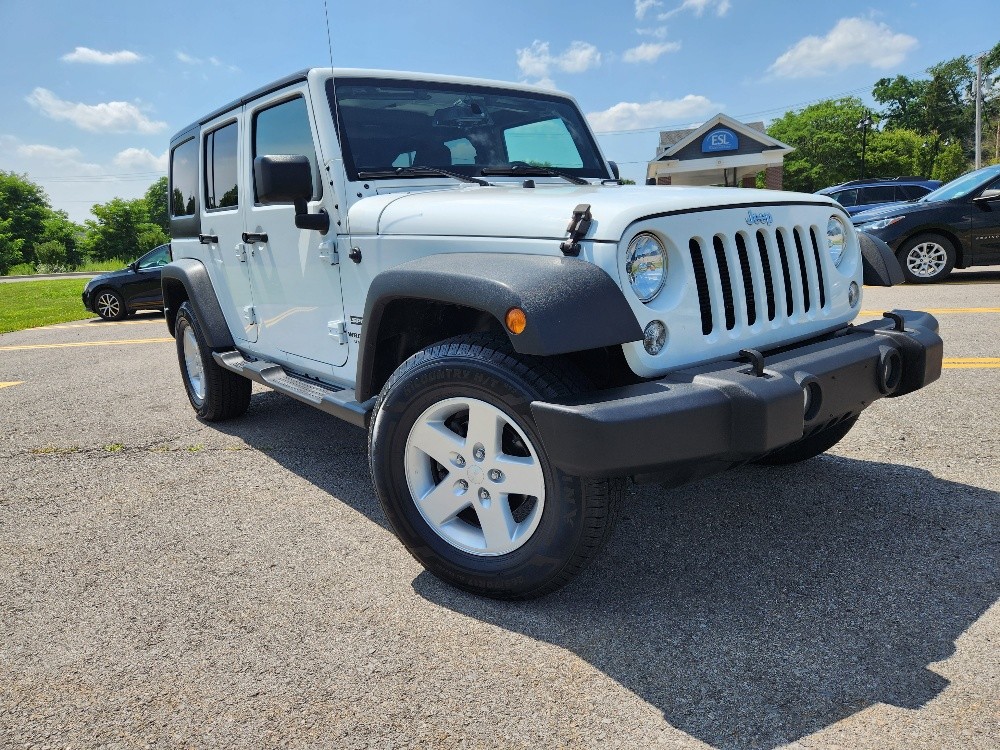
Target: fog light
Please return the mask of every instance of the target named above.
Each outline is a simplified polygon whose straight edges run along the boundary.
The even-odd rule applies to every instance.
[[[662,351],[665,345],[667,336],[666,326],[662,321],[654,320],[647,324],[644,330],[643,344],[646,351],[651,355],[657,355]]]
[[[849,286],[848,295],[848,299],[850,307],[856,307],[860,300],[860,289],[856,282],[852,281]]]

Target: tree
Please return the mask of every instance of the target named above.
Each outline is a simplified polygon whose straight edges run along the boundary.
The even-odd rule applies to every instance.
[[[165,234],[169,234],[168,182],[167,177],[165,176],[160,178],[147,189],[144,198],[148,211],[150,222],[159,226]]]
[[[150,221],[148,208],[145,199],[125,200],[118,197],[106,203],[94,205],[91,210],[97,220],[88,220],[86,224],[88,235],[86,241],[86,249],[92,258],[99,260],[117,259],[125,261],[134,259],[157,245],[170,240],[160,226]]]
[[[3,231],[9,234],[11,239],[20,241],[18,252],[23,253],[25,262],[35,262],[33,247],[42,232],[44,220],[50,216],[51,210],[48,198],[42,188],[29,180],[27,176],[0,170],[0,221],[10,221],[9,227]]]
[[[39,252],[39,246],[52,242],[58,242],[63,248],[63,261],[57,265],[78,266],[82,263],[82,251],[81,244],[85,235],[84,227],[69,220],[68,216],[65,211],[57,210],[51,212],[50,216],[43,220],[42,231],[35,246],[35,254],[37,262],[53,264],[51,261],[43,260]]]
[[[22,261],[22,257],[21,248],[23,244],[23,239],[15,238],[11,229],[14,220],[9,219],[0,219],[0,275],[6,275],[12,266],[16,265]]]
[[[70,265],[68,259],[66,247],[60,242],[56,240],[49,240],[35,246],[34,250],[38,268],[45,265],[50,272],[56,269],[65,269]]]
[[[789,112],[773,122],[767,131],[769,135],[794,146],[796,150],[786,157],[784,163],[784,185],[786,189],[811,192],[858,177],[860,170],[861,139],[857,129],[858,122],[865,116],[865,109],[860,99],[849,97],[835,100],[826,100],[809,106],[799,111]]]

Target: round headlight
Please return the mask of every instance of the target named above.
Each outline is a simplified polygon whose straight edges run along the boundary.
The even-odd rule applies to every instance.
[[[827,231],[828,248],[832,259],[835,266],[839,266],[843,259],[845,252],[847,237],[846,227],[841,219],[832,215],[828,222]]]
[[[642,302],[648,302],[655,298],[664,285],[666,270],[666,256],[664,248],[657,238],[649,233],[638,234],[630,243],[626,255],[626,271],[632,289]]]

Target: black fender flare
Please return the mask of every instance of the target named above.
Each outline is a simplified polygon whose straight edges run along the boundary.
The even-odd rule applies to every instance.
[[[905,283],[905,278],[899,262],[889,245],[880,239],[865,232],[859,231],[858,238],[862,254],[863,272],[863,284],[870,286],[893,286]]]
[[[454,253],[429,256],[397,265],[376,275],[369,288],[359,349],[357,394],[366,394],[371,390],[379,328],[383,314],[390,303],[400,299],[421,299],[473,308],[491,315],[507,333],[514,351],[525,355],[550,356],[622,344],[643,339],[642,329],[617,283],[603,269],[588,261],[572,257],[484,253]],[[523,308],[528,324],[520,335],[509,334],[504,323],[508,311],[515,307]]]
[[[182,258],[163,266],[161,272],[161,285],[163,296],[165,318],[171,335],[175,333],[174,326],[178,307],[185,298],[189,301],[196,315],[207,344],[214,350],[233,349],[235,345],[207,270],[201,261],[188,258]],[[184,295],[180,294],[177,288],[178,284],[184,288]]]

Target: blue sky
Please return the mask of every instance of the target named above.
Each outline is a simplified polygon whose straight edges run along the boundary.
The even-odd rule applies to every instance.
[[[882,76],[919,74],[938,61],[991,48],[1000,38],[1000,3],[995,0],[881,0],[877,3],[755,0],[505,0],[376,0],[367,3],[328,0],[335,66],[436,72],[553,85],[574,95],[592,121],[607,156],[620,162],[624,174],[641,181],[647,160],[655,154],[659,128],[691,125],[722,111],[740,120],[767,120],[816,99],[853,94],[868,100],[871,87]],[[108,0],[97,3],[0,0],[0,102],[0,169],[24,172],[45,188],[56,207],[83,221],[92,203],[140,195],[164,171],[167,142],[171,133],[224,102],[297,69],[330,64],[322,0],[221,2],[177,0],[167,3]]]

